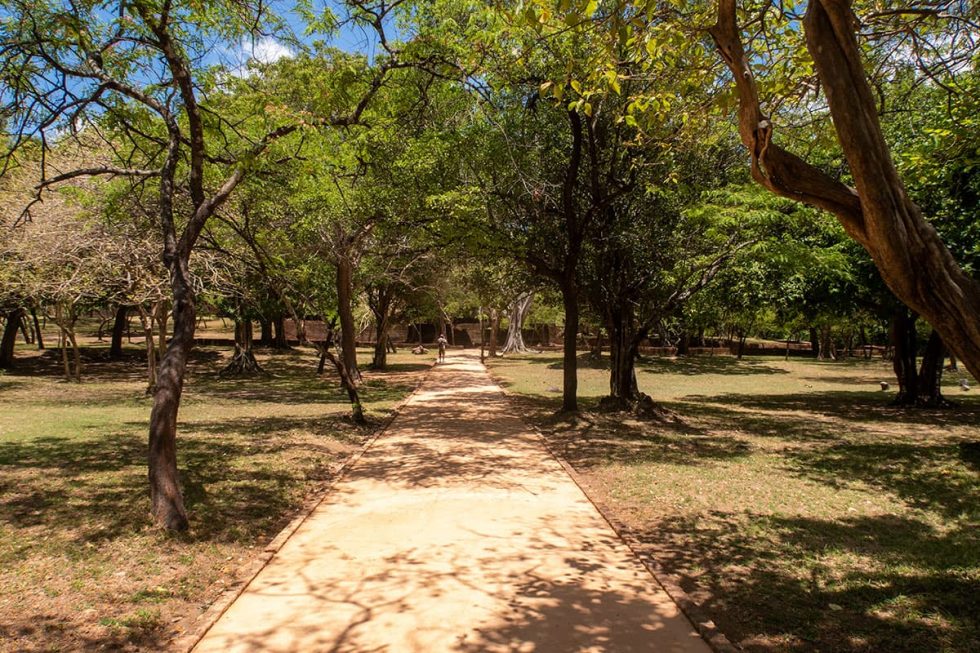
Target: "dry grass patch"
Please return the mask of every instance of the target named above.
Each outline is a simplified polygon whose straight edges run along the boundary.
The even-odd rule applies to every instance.
[[[952,411],[893,410],[877,383],[892,377],[883,361],[820,362],[808,360],[755,359],[739,362],[731,358],[653,359],[639,367],[639,385],[678,417],[657,424],[587,411],[578,418],[556,417],[561,369],[558,355],[545,354],[493,361],[492,368],[560,452],[583,475],[591,495],[610,507],[731,638],[751,651],[980,651],[980,475],[960,444],[980,440],[980,397],[956,389],[958,374],[947,375],[947,394],[960,405]],[[605,369],[584,368],[579,377],[585,407],[590,408],[609,386]]]
[[[302,505],[323,489],[343,462],[373,433],[374,428],[360,429],[348,422],[349,405],[332,376],[316,377],[316,358],[310,349],[280,353],[260,352],[260,361],[274,376],[223,380],[216,377],[229,352],[215,348],[198,349],[185,393],[178,438],[179,466],[192,528],[187,535],[173,536],[150,527],[144,460],[150,400],[144,393],[145,382],[139,348],[134,344],[122,363],[104,362],[104,347],[86,349],[87,379],[80,385],[59,380],[55,352],[39,356],[25,348],[18,351],[18,371],[0,376],[0,651],[95,650],[156,650],[192,623],[237,569],[283,528]],[[414,388],[430,362],[403,352],[391,357],[392,371],[366,374],[362,396],[367,414],[375,426]]]

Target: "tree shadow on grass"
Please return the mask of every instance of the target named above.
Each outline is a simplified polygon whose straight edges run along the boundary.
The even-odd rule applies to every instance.
[[[325,480],[331,477],[332,467],[352,449],[352,437],[345,443],[333,439],[328,417],[277,423],[270,419],[249,432],[235,431],[245,425],[231,421],[188,425],[180,444],[178,465],[192,527],[191,539],[235,541],[273,534],[290,520],[292,510],[300,504],[299,487],[308,479]],[[81,542],[110,540],[149,526],[145,464],[146,448],[142,436],[116,434],[94,439],[39,438],[24,442],[0,443],[0,475],[10,475],[0,502],[0,520],[16,528],[43,527]],[[281,428],[305,428],[322,437],[323,445],[274,435]],[[207,435],[190,435],[199,430]]]
[[[884,515],[828,520],[718,511],[703,515],[668,518],[650,525],[646,531],[636,534],[646,552],[704,606],[723,630],[750,651],[887,651],[917,653],[921,651],[975,651],[980,644],[980,625],[975,598],[980,590],[978,577],[962,570],[980,566],[980,542],[976,529],[965,523],[942,533],[915,519]]]
[[[688,376],[694,376],[707,374],[736,376],[753,375],[783,375],[790,374],[787,370],[769,365],[762,361],[747,359],[740,360],[730,356],[698,356],[678,358],[644,357],[637,364],[638,371],[650,374],[676,374]]]
[[[695,400],[703,405],[694,407],[698,411],[706,403],[779,413],[791,412],[804,412],[848,422],[891,424],[920,424],[940,427],[963,426],[975,426],[980,424],[980,400],[973,397],[956,398],[961,400],[957,407],[948,409],[897,408],[890,405],[895,394],[870,391],[822,391],[816,392],[785,394],[741,394],[731,393],[713,396],[689,396],[684,399]]]
[[[596,412],[598,397],[579,401],[583,412],[570,415],[555,412],[561,405],[560,399],[538,395],[512,396],[511,401],[521,407],[521,412],[528,419],[547,431],[549,444],[575,468],[588,468],[613,463],[627,464],[668,463],[684,465],[696,465],[742,457],[751,454],[751,446],[743,438],[727,435],[714,435],[709,430],[680,419],[669,421],[640,421],[621,413]],[[675,412],[685,404],[668,403],[663,406]]]

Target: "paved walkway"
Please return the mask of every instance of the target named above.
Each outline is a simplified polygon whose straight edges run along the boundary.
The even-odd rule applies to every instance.
[[[525,425],[475,358],[457,354],[435,369],[386,433],[370,448],[198,644],[195,651],[285,651],[353,653],[525,652],[548,653],[709,652],[690,624]]]

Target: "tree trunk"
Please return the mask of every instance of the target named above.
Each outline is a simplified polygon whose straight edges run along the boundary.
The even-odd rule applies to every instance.
[[[266,374],[258,363],[253,353],[253,325],[250,319],[235,318],[235,350],[231,360],[220,372],[219,376],[224,377],[245,375]]]
[[[286,334],[285,325],[285,318],[281,313],[274,318],[272,322],[274,333],[271,344],[273,349],[284,350],[290,349]]]
[[[25,343],[26,345],[33,344],[33,331],[29,328],[26,317],[26,316],[22,310],[18,323]]]
[[[389,286],[381,286],[368,293],[368,303],[375,320],[375,339],[374,350],[371,367],[376,370],[384,370],[387,366],[387,356],[390,346],[390,333],[393,292]]]
[[[76,319],[74,315],[69,315],[69,322],[66,331],[72,351],[72,355],[74,366],[74,370],[73,377],[76,382],[80,383],[82,379],[82,363],[80,353],[80,349],[78,345],[75,330],[75,325]]]
[[[147,372],[148,384],[146,394],[152,394],[155,390],[157,374],[157,355],[156,348],[154,344],[154,333],[152,313],[145,310],[142,305],[138,305],[137,308],[139,312],[141,324],[144,332],[145,347],[147,359]]]
[[[831,325],[822,325],[820,328],[820,350],[818,358],[822,360],[836,360],[833,346]]]
[[[609,315],[609,323],[607,327],[610,343],[610,384],[609,407],[622,410],[631,408],[640,397],[635,371],[635,362],[638,346],[638,342],[633,331],[633,316],[629,310],[619,310]]]
[[[150,418],[148,450],[148,474],[152,513],[157,523],[169,530],[184,531],[189,525],[179,483],[176,453],[176,439],[177,419],[189,354],[193,347],[196,322],[196,300],[191,283],[187,257],[174,256],[169,266],[173,296],[173,333],[160,362],[154,393],[154,403]]]
[[[260,319],[260,345],[264,347],[273,347],[273,334],[272,321],[266,318]]]
[[[899,385],[899,392],[892,404],[898,406],[914,406],[918,398],[918,377],[916,367],[917,339],[915,326],[916,316],[903,307],[894,314],[890,331],[890,340],[893,351],[893,366]]]
[[[338,301],[338,312],[341,330],[341,355],[345,370],[354,384],[358,383],[361,378],[357,363],[356,338],[352,305],[353,279],[353,267],[351,261],[345,256],[341,256],[336,263],[336,285]]]
[[[22,310],[18,308],[8,312],[6,316],[6,323],[0,343],[0,369],[10,369],[13,365],[18,326]]]
[[[484,318],[481,306],[478,312],[480,331],[480,361],[482,365],[485,361],[485,339],[484,322]]]
[[[499,322],[499,313],[497,309],[491,307],[490,312],[490,338],[488,356],[492,359],[496,357],[497,353],[498,340]]]
[[[809,326],[809,340],[811,344],[811,356],[817,359],[821,359],[821,349],[818,329],[813,326]]]
[[[684,329],[678,342],[676,356],[685,356],[689,355],[690,347],[692,336],[690,332]]]
[[[930,335],[921,363],[917,388],[919,405],[930,408],[948,407],[950,403],[943,397],[941,387],[945,355],[945,347],[937,331],[933,330]]]
[[[387,359],[389,336],[389,319],[387,315],[379,316],[376,315],[376,335],[373,358],[371,368],[377,370],[385,370],[387,365]],[[387,306],[385,306],[383,311],[387,312]]]
[[[594,339],[589,346],[589,360],[592,362],[599,362],[602,358],[602,327],[597,327]]]
[[[116,311],[111,336],[111,341],[109,353],[110,360],[118,360],[122,358],[123,354],[122,344],[123,338],[128,322],[128,306],[119,306]]]
[[[58,341],[59,348],[61,355],[62,362],[65,379],[71,381],[71,374],[70,365],[67,348],[68,341],[67,334],[63,321],[63,310],[61,305],[57,303],[55,310],[59,336]]]
[[[155,318],[159,330],[158,343],[160,350],[163,351],[167,346],[167,327],[170,313],[169,306],[169,302],[165,301],[161,301],[156,304]]]
[[[320,348],[321,360],[321,371],[324,360],[329,360],[333,365],[339,375],[342,387],[346,390],[352,409],[352,421],[359,425],[366,425],[367,421],[364,415],[362,405],[360,401],[357,386],[344,364],[342,359],[335,356],[331,349],[333,341],[332,337],[328,336],[328,341]]]
[[[510,309],[510,319],[507,336],[501,353],[521,353],[529,351],[529,349],[524,342],[522,333],[524,321],[529,311],[533,298],[533,292],[525,292],[512,302]]]
[[[742,360],[743,358],[746,340],[747,338],[747,331],[743,330],[739,330],[738,335],[737,360]]]
[[[577,341],[579,325],[579,317],[578,294],[574,281],[565,280],[561,288],[564,312],[563,357],[563,387],[562,412],[577,412]]]
[[[31,313],[37,347],[38,350],[44,350],[45,348],[42,331],[36,308],[31,308]]]
[[[775,193],[832,211],[850,236],[868,250],[888,288],[907,306],[927,320],[973,375],[980,378],[980,283],[961,269],[932,226],[924,219],[918,206],[910,199],[894,165],[878,119],[877,102],[867,78],[862,53],[855,34],[858,25],[849,0],[813,0],[808,3],[804,23],[807,47],[826,95],[838,140],[857,188],[849,187],[772,142],[773,123],[763,114],[755,81],[742,45],[735,0],[719,0],[718,21],[710,31],[732,75],[739,95],[739,134],[752,155],[752,177]]]

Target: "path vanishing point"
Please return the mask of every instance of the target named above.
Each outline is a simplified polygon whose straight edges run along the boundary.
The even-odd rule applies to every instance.
[[[515,652],[576,653],[711,653],[692,625],[617,535],[515,410],[475,357],[457,353],[432,371],[395,420],[352,467],[196,645],[194,653],[244,651],[364,653]]]

